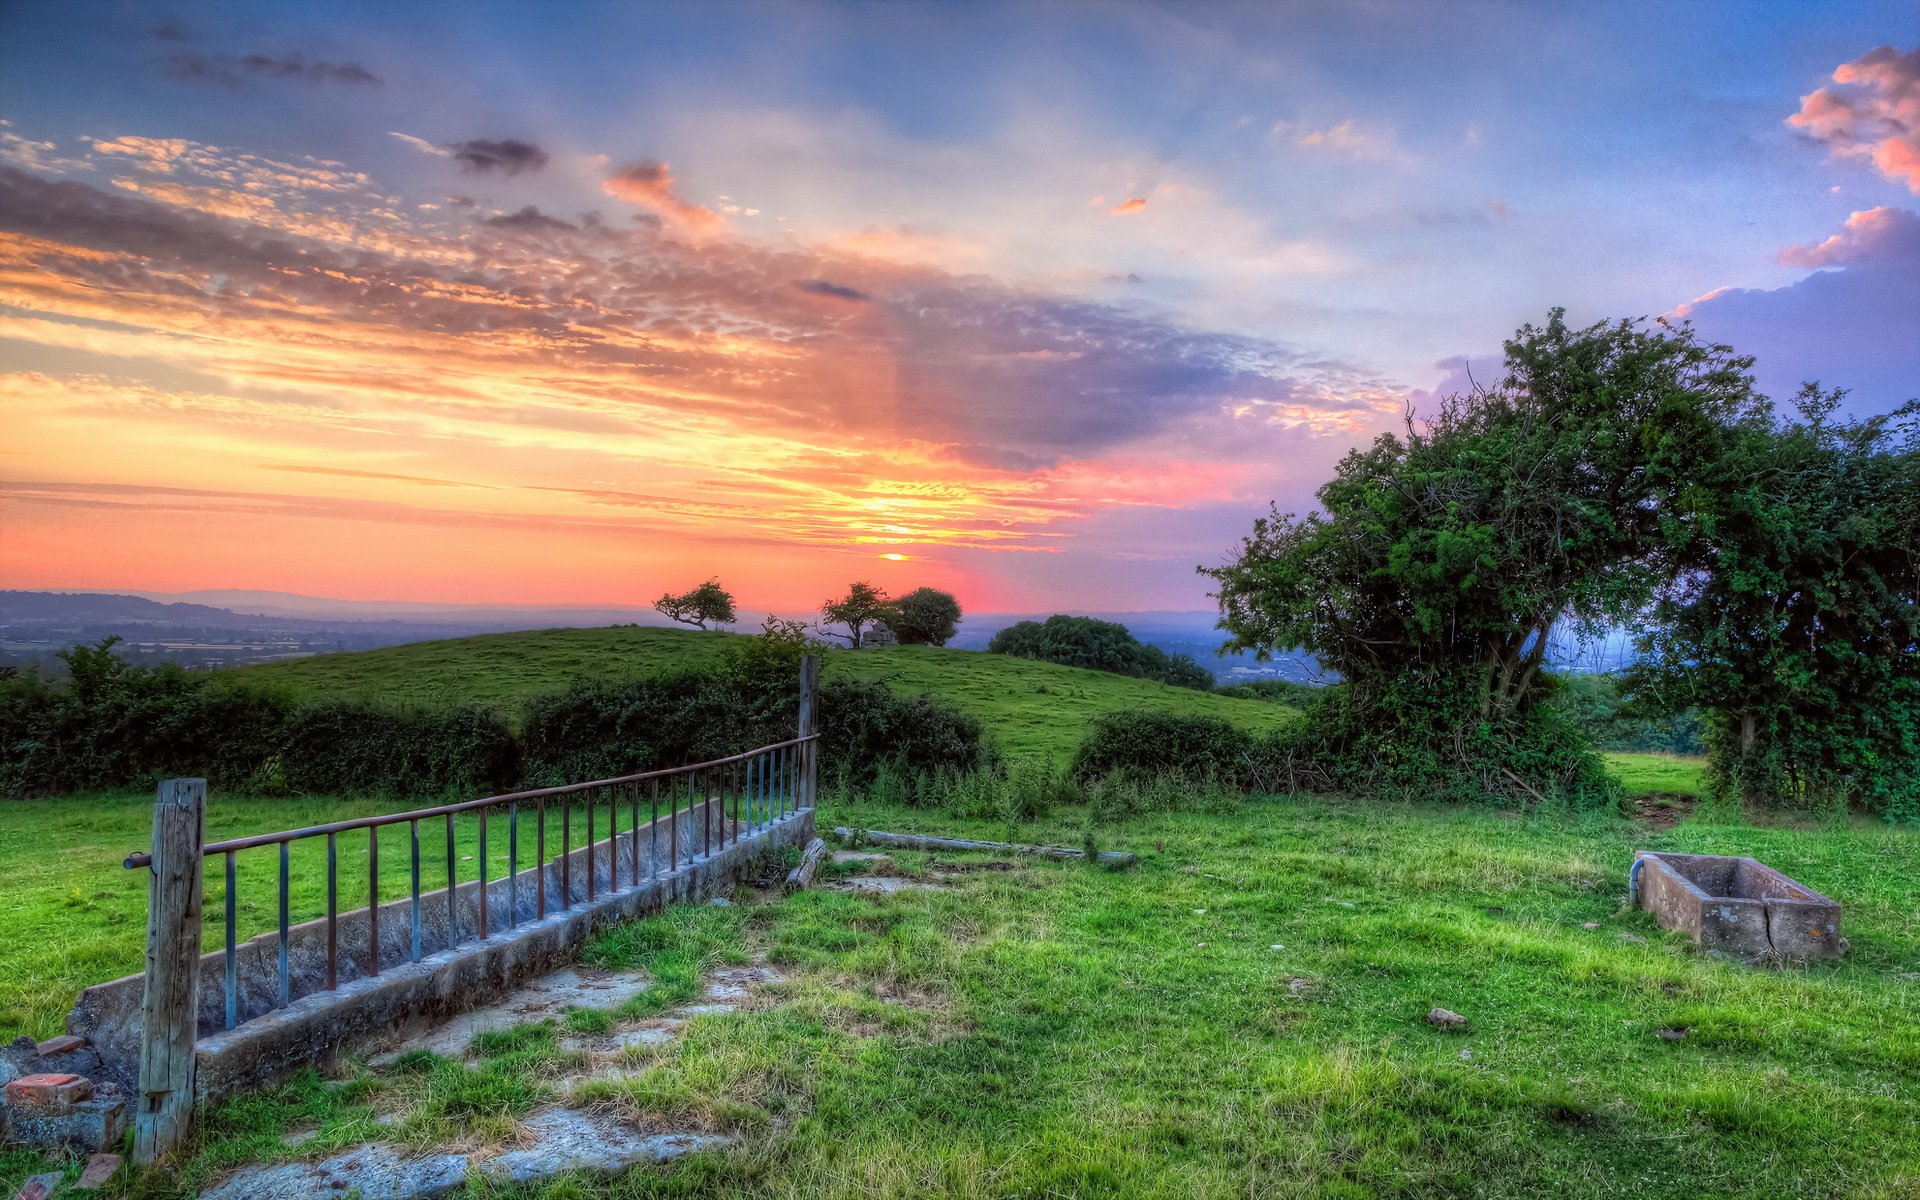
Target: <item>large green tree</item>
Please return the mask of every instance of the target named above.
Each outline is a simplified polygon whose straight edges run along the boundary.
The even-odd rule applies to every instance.
[[[858,649],[863,645],[865,633],[874,624],[885,619],[892,603],[884,590],[866,582],[851,583],[845,596],[825,601],[820,609],[824,624],[845,626],[848,632],[831,634],[845,640],[851,648]]]
[[[1582,741],[1542,727],[1541,702],[1553,691],[1544,664],[1556,634],[1595,632],[1639,614],[1672,570],[1673,500],[1694,485],[1697,464],[1718,462],[1730,433],[1766,412],[1752,389],[1749,359],[1698,340],[1687,326],[1626,320],[1574,329],[1556,308],[1543,326],[1527,325],[1506,343],[1506,372],[1498,382],[1443,399],[1433,414],[1348,455],[1318,494],[1322,511],[1301,518],[1277,511],[1258,521],[1233,562],[1201,570],[1215,581],[1228,650],[1306,650],[1344,677],[1342,738],[1350,749],[1373,742],[1356,760],[1422,784],[1444,777],[1487,791],[1538,795],[1545,786],[1593,793],[1598,764],[1577,752]]]
[[[1680,568],[1661,592],[1640,640],[1641,657],[1628,676],[1631,690],[1644,702],[1673,711],[1696,705],[1708,713],[1712,776],[1725,795],[1749,802],[1836,806],[1856,801],[1896,819],[1920,820],[1920,403],[1890,415],[1855,422],[1835,419],[1841,395],[1809,385],[1799,396],[1799,420],[1751,428],[1722,462],[1719,486],[1689,492],[1684,536],[1674,540]]]
[[[962,615],[962,610],[956,596],[924,585],[895,600],[883,618],[901,644],[944,646],[955,634]]]
[[[708,622],[731,624],[737,619],[733,596],[716,579],[708,580],[682,594],[665,593],[654,604],[655,610],[677,623],[692,625],[702,629],[708,628]]]

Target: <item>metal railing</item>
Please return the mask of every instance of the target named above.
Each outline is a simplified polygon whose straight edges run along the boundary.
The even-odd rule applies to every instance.
[[[241,1004],[237,931],[238,897],[237,855],[270,846],[278,848],[278,913],[277,990],[270,1011],[292,1001],[293,967],[290,933],[290,859],[295,842],[325,838],[325,992],[339,986],[340,835],[365,830],[367,839],[365,976],[378,976],[383,966],[381,945],[380,830],[405,824],[410,855],[409,932],[405,962],[421,961],[427,897],[423,897],[422,823],[444,826],[447,929],[443,950],[492,936],[502,925],[489,910],[489,892],[504,878],[507,895],[504,931],[548,917],[550,885],[561,912],[573,908],[575,857],[583,857],[584,902],[593,902],[601,877],[613,894],[626,888],[654,882],[812,805],[819,734],[810,734],[721,759],[582,783],[512,793],[386,815],[366,817],[204,844],[200,856],[224,858],[224,1028],[239,1024]],[[459,879],[456,816],[477,815],[474,879]],[[492,875],[488,850],[489,824],[504,810],[507,842],[506,875]],[[523,817],[531,826],[534,862],[523,872],[520,862]],[[460,892],[475,887],[474,913],[463,931]],[[124,859],[128,869],[152,866],[152,855],[138,852]],[[533,889],[533,912],[522,918],[522,879]],[[549,835],[558,836],[558,859],[548,858]],[[582,844],[574,846],[575,816],[582,817]],[[623,808],[628,816],[624,850],[620,825]],[[698,819],[683,839],[680,825]],[[595,820],[604,811],[604,837]],[[668,859],[662,871],[662,842]]]

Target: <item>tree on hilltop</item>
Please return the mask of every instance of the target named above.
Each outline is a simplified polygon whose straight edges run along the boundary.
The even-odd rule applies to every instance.
[[[664,595],[653,604],[654,609],[674,622],[706,629],[709,621],[718,624],[732,624],[736,619],[733,596],[719,582],[715,577],[680,595],[669,593]]]
[[[882,618],[902,644],[944,646],[954,635],[962,616],[961,607],[956,597],[946,592],[923,586],[894,601]]]
[[[836,600],[831,598],[822,604],[821,613],[825,625],[846,625],[848,632],[842,633],[822,630],[846,641],[851,648],[858,649],[863,643],[865,630],[877,622],[885,620],[891,608],[891,603],[885,591],[866,582],[856,582],[850,585],[848,594]]]

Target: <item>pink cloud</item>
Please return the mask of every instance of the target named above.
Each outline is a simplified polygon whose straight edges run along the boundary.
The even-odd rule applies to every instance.
[[[1911,192],[1920,196],[1920,49],[1902,54],[1890,46],[1882,46],[1851,62],[1839,66],[1832,75],[1835,86],[1822,87],[1802,98],[1800,111],[1788,118],[1789,125],[1826,144],[1835,156],[1868,158],[1887,177],[1905,182]]]
[[[702,232],[714,230],[724,225],[724,219],[712,210],[684,199],[679,194],[668,163],[648,160],[625,166],[604,181],[602,187],[608,194],[647,209],[664,220],[687,231]]]
[[[1126,215],[1141,212],[1148,206],[1145,198],[1135,197],[1124,201],[1110,210],[1112,215]]]
[[[1784,265],[1811,268],[1825,268],[1845,265],[1880,256],[1902,244],[1920,244],[1920,218],[1911,211],[1886,207],[1852,212],[1841,231],[1814,245],[1788,247],[1779,252],[1778,259]]]

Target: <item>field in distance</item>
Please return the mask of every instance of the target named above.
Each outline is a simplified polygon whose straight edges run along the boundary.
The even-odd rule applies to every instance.
[[[728,643],[744,634],[628,626],[492,634],[288,660],[231,670],[228,677],[305,698],[356,698],[412,708],[480,702],[512,714],[527,697],[564,688],[576,679],[627,680],[719,666]],[[1139,679],[977,651],[928,647],[889,647],[825,653],[825,677],[883,681],[903,693],[939,696],[981,720],[1003,751],[1012,756],[1052,755],[1062,763],[1073,755],[1089,720],[1104,713],[1139,707],[1220,716],[1256,734],[1278,727],[1299,715],[1293,707],[1203,693]],[[1661,754],[1611,753],[1606,759],[1629,793],[1697,794],[1702,786],[1702,760]]]
[[[306,698],[361,698],[401,706],[431,707],[471,702],[496,705],[509,712],[529,696],[566,688],[574,679],[628,680],[720,665],[729,641],[745,636],[715,631],[614,627],[495,634],[304,658],[235,669],[227,677]],[[1296,718],[1299,710],[1271,703],[1214,695],[1129,677],[982,652],[932,647],[888,647],[825,652],[823,677],[881,681],[906,695],[932,694],[981,720],[1003,751],[1015,757],[1051,754],[1064,763],[1076,750],[1088,720],[1103,713],[1140,708],[1219,716],[1257,734]]]

